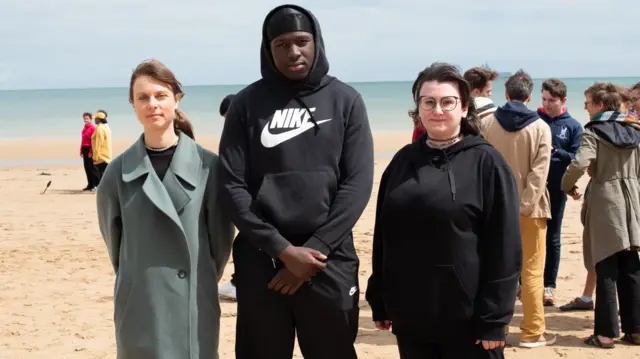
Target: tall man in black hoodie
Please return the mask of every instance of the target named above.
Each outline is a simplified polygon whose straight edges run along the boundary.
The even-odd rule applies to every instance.
[[[261,60],[262,78],[237,94],[229,110],[222,135],[219,152],[223,166],[222,186],[234,222],[239,231],[233,249],[238,306],[236,337],[236,359],[288,359],[292,357],[296,333],[304,358],[357,358],[353,344],[357,333],[359,292],[358,277],[359,260],[355,252],[352,229],[369,201],[373,182],[373,142],[363,99],[354,89],[327,74],[329,68],[319,24],[309,10],[293,5],[275,7],[265,18],[262,35]]]

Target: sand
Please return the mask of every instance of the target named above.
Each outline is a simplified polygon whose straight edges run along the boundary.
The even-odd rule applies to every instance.
[[[95,205],[95,195],[79,191],[86,185],[84,173],[80,165],[72,166],[39,165],[28,166],[0,167],[0,354],[0,358],[55,358],[94,359],[115,357],[113,326],[113,274],[104,244],[98,232]],[[376,331],[371,320],[371,311],[363,297],[371,265],[371,245],[375,212],[375,200],[380,177],[392,154],[409,140],[411,133],[380,133],[375,135],[377,153],[374,190],[369,204],[354,230],[357,251],[361,259],[361,309],[360,328],[356,346],[360,359],[398,359],[395,339],[390,333]],[[588,347],[581,340],[593,331],[593,313],[561,313],[555,308],[546,308],[548,330],[559,335],[558,343],[551,347],[528,350],[512,347],[506,349],[506,357],[519,359],[562,358],[607,358],[613,356],[624,358],[640,357],[640,348],[620,344],[612,351]],[[586,273],[582,264],[581,243],[582,227],[579,220],[580,202],[569,199],[563,226],[563,247],[558,286],[558,302],[563,304],[581,294]],[[78,142],[71,140],[54,141],[0,141],[0,160],[64,160],[78,158]],[[221,359],[233,358],[236,303],[223,300],[220,351]],[[517,303],[515,317],[510,326],[511,334],[507,342],[516,343],[522,314],[521,305]],[[117,154],[133,142],[133,138],[115,140],[114,149]],[[218,143],[216,138],[198,138],[200,143],[215,151]],[[223,281],[227,281],[234,269],[231,263],[226,269]],[[49,180],[52,184],[45,195],[41,194]],[[297,348],[295,357],[301,358]]]

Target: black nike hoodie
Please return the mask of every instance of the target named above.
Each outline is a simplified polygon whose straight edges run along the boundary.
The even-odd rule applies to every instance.
[[[400,150],[390,163],[383,174],[379,188],[373,244],[373,271],[369,280],[366,295],[376,321],[391,320],[394,334],[427,341],[456,342],[469,339],[490,340],[505,340],[505,327],[513,317],[518,279],[521,271],[522,249],[519,219],[519,203],[517,187],[510,168],[500,153],[479,136],[469,135],[444,151],[427,147],[424,137]]]
[[[288,245],[312,247],[328,256],[327,268],[313,279],[314,286],[331,298],[353,297],[357,284],[357,272],[358,262],[353,243],[352,229],[364,210],[370,197],[373,181],[373,141],[364,102],[356,90],[335,78],[327,75],[329,68],[320,27],[314,16],[306,9],[293,5],[284,5],[271,11],[265,18],[261,51],[261,79],[245,88],[236,95],[226,118],[219,148],[220,159],[223,166],[222,177],[223,195],[227,200],[233,220],[239,232],[236,242],[246,242],[276,259]],[[307,80],[295,82],[284,77],[275,67],[266,33],[266,25],[273,14],[285,6],[295,9],[307,15],[312,21],[314,30],[315,58]]]

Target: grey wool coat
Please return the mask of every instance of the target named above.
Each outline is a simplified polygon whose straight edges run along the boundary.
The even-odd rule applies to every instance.
[[[163,181],[156,175],[146,151],[142,137],[109,165],[97,190],[97,207],[100,230],[106,244],[111,262],[116,273],[114,296],[114,320],[118,359],[218,359],[219,324],[220,310],[217,285],[229,257],[235,228],[222,209],[218,196],[218,181],[219,161],[217,155],[202,148],[186,135],[180,133],[179,142]]]

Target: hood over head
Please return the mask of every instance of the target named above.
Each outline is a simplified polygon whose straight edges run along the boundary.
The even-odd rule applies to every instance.
[[[319,23],[313,14],[309,11],[297,5],[281,5],[270,11],[266,16],[263,24],[261,50],[261,72],[262,76],[265,80],[275,82],[292,88],[299,91],[313,91],[319,87],[323,87],[329,80],[327,76],[329,69],[329,64],[326,57],[324,43]],[[314,37],[315,49],[313,63],[310,71],[306,79],[302,81],[294,81],[289,79],[280,73],[275,66],[270,46],[270,42],[276,37],[286,33],[296,31],[302,31],[311,33]]]
[[[277,37],[283,34],[293,32],[300,31],[309,33],[313,35],[314,31],[313,25],[311,19],[303,13],[293,8],[285,7],[275,12],[266,25],[267,41],[272,41]]]
[[[536,112],[529,109],[524,102],[517,101],[509,101],[503,106],[497,109],[494,114],[499,123],[506,131],[513,132],[519,131],[540,118]]]

